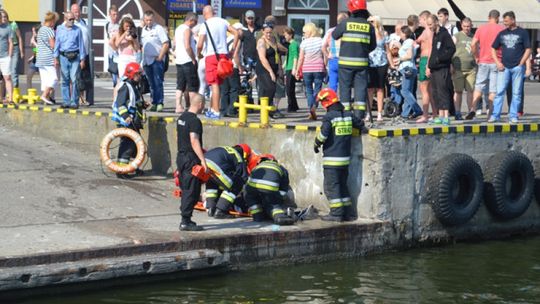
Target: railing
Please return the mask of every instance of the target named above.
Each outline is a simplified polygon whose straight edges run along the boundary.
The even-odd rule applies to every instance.
[[[248,109],[257,110],[255,111],[260,111],[260,121],[261,125],[269,125],[269,116],[270,112],[275,111],[277,107],[269,105],[269,97],[260,97],[260,105],[250,104],[248,102],[248,95],[240,95],[239,98],[239,102],[235,102],[233,106],[239,109],[239,124],[247,124],[247,115]]]

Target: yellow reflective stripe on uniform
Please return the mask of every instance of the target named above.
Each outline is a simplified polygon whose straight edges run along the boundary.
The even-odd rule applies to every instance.
[[[338,63],[339,65],[343,65],[359,67],[366,67],[370,64],[367,61],[363,62],[348,61],[344,60],[339,60]]]
[[[218,195],[218,190],[214,189],[208,189],[204,192],[206,193],[206,197],[209,198],[216,198]]]
[[[238,162],[243,162],[243,158],[239,153],[239,152],[234,149],[234,148],[226,146],[225,146],[221,148],[224,148],[229,154],[233,154],[236,157]]]
[[[369,44],[370,42],[370,38],[366,38],[352,37],[345,37],[345,35],[340,39],[344,42],[348,42],[363,43]]]
[[[214,174],[229,190],[232,186],[232,180],[225,174],[224,173],[220,167],[211,160],[207,159],[206,160],[207,166],[216,174]]]
[[[366,103],[364,102],[359,101],[355,101],[353,104],[353,109],[358,110],[366,110]]]
[[[338,166],[345,166],[350,164],[350,157],[323,157],[323,165]]]
[[[322,135],[323,134],[319,132],[317,135],[317,139],[322,142],[324,142],[327,138],[326,136]]]
[[[237,196],[232,193],[227,191],[223,191],[221,194],[220,198],[224,198],[226,200],[230,203],[233,204],[236,197]]]
[[[124,106],[122,106],[118,108],[118,112],[120,115],[124,114],[128,112],[128,109]]]
[[[264,168],[273,170],[277,172],[281,175],[283,175],[283,172],[279,165],[275,164],[277,163],[269,162],[263,162],[257,166],[254,170],[258,169],[259,168]]]
[[[262,210],[260,206],[260,205],[255,204],[257,205],[254,205],[248,208],[248,212],[251,216],[252,215],[262,212]]]
[[[283,209],[281,209],[275,208],[277,209],[273,209],[272,212],[272,217],[273,217],[278,214],[283,214],[285,213]]]
[[[343,203],[341,198],[337,198],[339,199],[333,199],[329,200],[330,206],[330,208],[336,208],[343,207]]]
[[[350,103],[349,105],[342,105],[344,106],[344,110],[346,111],[350,111],[351,109]]]
[[[255,188],[260,189],[272,191],[279,191],[279,184],[271,182],[258,179],[254,179],[250,178],[248,180],[248,185]]]
[[[351,198],[349,197],[345,198],[342,199],[343,205],[344,206],[350,206],[352,205]]]

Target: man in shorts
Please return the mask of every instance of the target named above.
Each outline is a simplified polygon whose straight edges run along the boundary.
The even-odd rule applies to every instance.
[[[0,12],[0,71],[4,79],[6,90],[6,100],[11,103],[12,99],[12,95],[13,87],[11,77],[11,58],[13,51],[13,38],[14,34],[10,25],[8,21],[9,19],[7,11],[2,9]]]
[[[433,33],[426,24],[426,18],[432,14],[428,11],[423,11],[419,16],[419,20],[420,24],[424,29],[421,35],[416,39],[416,43],[419,45],[420,51],[419,72],[418,77],[419,85],[422,97],[422,109],[423,115],[415,122],[420,123],[427,123],[429,119],[429,106],[432,105],[432,113],[437,113],[438,111],[431,97],[430,90],[429,69],[427,66],[429,57],[431,53]]]
[[[462,30],[453,36],[453,39],[456,46],[456,52],[452,60],[453,73],[452,74],[452,79],[454,86],[454,102],[456,111],[455,116],[455,120],[462,120],[460,109],[461,109],[463,91],[467,90],[467,103],[469,111],[473,110],[472,106],[473,90],[476,78],[476,61],[474,55],[471,51],[472,33],[472,20],[466,16],[461,22]]]
[[[185,109],[181,102],[182,96],[184,96],[186,108],[189,108],[190,96],[197,92],[200,84],[197,72],[197,63],[195,55],[195,51],[196,45],[195,40],[192,34],[192,29],[197,23],[197,15],[192,12],[188,12],[182,25],[178,26],[175,32],[173,45],[176,56],[175,62],[177,70],[176,104],[176,113],[181,113]]]
[[[219,107],[220,99],[220,86],[224,81],[217,75],[218,58],[233,58],[238,49],[238,31],[229,24],[225,19],[214,16],[213,8],[209,4],[203,8],[203,15],[206,25],[201,25],[199,32],[199,39],[197,45],[197,52],[200,58],[202,57],[201,53],[203,49],[204,44],[206,44],[205,62],[206,66],[206,78],[207,82],[211,87],[212,92],[210,109],[204,115],[210,119],[220,119],[220,113]],[[227,47],[227,32],[230,32],[234,37],[232,50],[230,53]],[[210,39],[210,35],[214,42],[215,48]],[[209,35],[208,30],[211,31]]]
[[[497,88],[497,67],[495,62],[491,55],[491,46],[497,36],[504,28],[499,22],[500,13],[496,10],[491,10],[488,15],[488,23],[483,25],[478,28],[471,42],[471,52],[478,55],[477,59],[478,67],[472,104],[470,111],[464,119],[469,120],[474,119],[478,101],[481,100],[484,91],[487,87],[489,92],[488,99],[488,119],[493,109],[493,102]]]

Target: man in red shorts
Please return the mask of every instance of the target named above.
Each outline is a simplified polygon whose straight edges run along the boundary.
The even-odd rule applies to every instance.
[[[212,119],[220,119],[219,107],[220,95],[220,84],[224,81],[218,77],[217,72],[218,58],[225,57],[234,58],[233,56],[238,50],[238,31],[230,25],[225,19],[214,16],[213,8],[209,4],[203,8],[203,16],[206,23],[201,25],[199,33],[199,38],[197,46],[197,51],[200,59],[202,57],[201,53],[206,42],[205,65],[206,63],[206,78],[207,82],[211,87],[212,92],[210,109],[205,113],[206,117]],[[234,37],[233,46],[230,53],[227,47],[227,32],[230,32]],[[214,42],[215,48],[211,41],[210,36]]]

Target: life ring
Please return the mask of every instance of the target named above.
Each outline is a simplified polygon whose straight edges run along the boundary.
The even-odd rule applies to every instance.
[[[498,218],[504,220],[512,219],[520,216],[527,210],[531,202],[534,191],[534,169],[529,159],[523,153],[516,151],[505,151],[492,156],[488,161],[486,165],[484,199],[490,212]]]
[[[475,214],[480,206],[483,190],[483,180],[482,171],[479,165],[471,156],[463,154],[450,154],[440,160],[435,166],[427,181],[427,199],[431,206],[436,216],[443,225],[452,226],[463,224],[469,221]]]
[[[146,145],[141,135],[137,132],[128,128],[118,128],[109,132],[103,139],[100,146],[100,155],[102,162],[106,165],[108,169],[116,173],[125,174],[133,172],[137,169],[140,168],[144,161],[146,156]],[[111,159],[109,151],[112,141],[119,137],[128,137],[135,143],[137,150],[137,154],[133,161],[127,164],[119,163]]]

